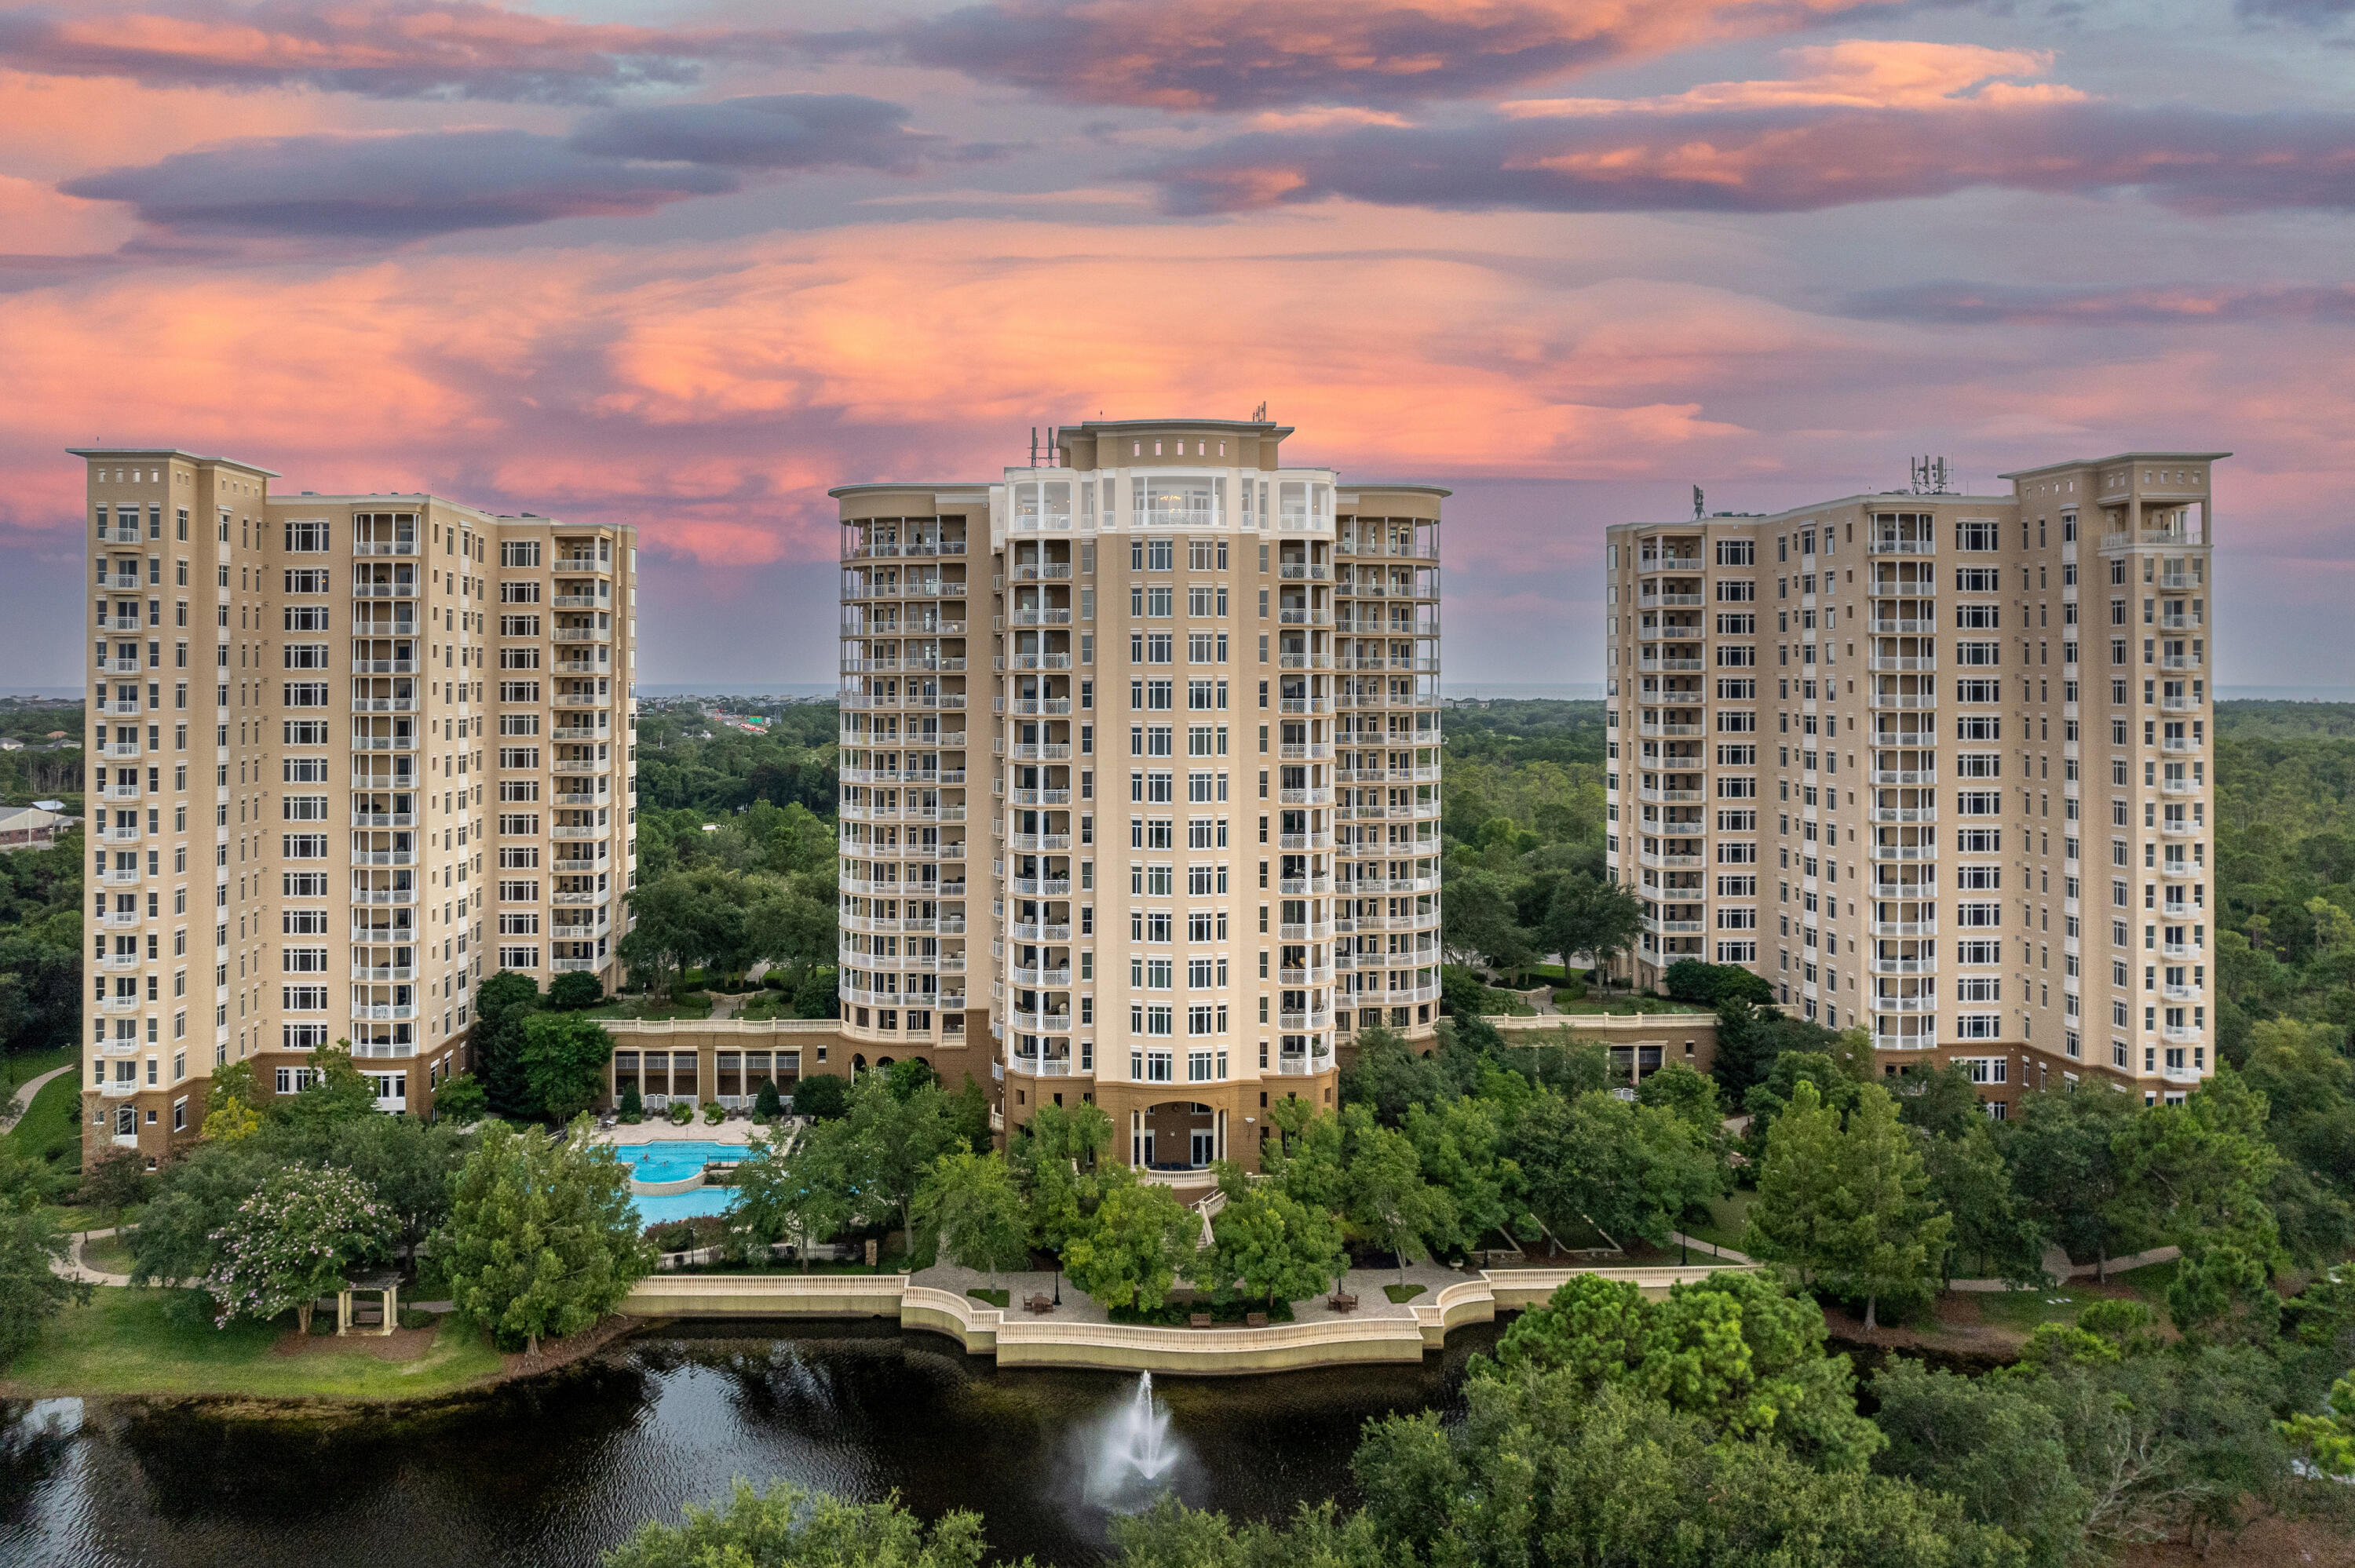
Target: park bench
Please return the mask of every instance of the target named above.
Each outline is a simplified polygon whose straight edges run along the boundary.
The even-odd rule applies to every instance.
[[[1206,1329],[1212,1326],[1211,1314],[1198,1312],[1189,1315],[1189,1327],[1197,1329]]]
[[[1269,1325],[1267,1313],[1254,1311],[1246,1314],[1246,1326],[1250,1328],[1263,1328]]]

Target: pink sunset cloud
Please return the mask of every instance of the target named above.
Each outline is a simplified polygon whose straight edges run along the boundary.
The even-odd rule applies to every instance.
[[[1059,101],[1185,111],[1263,109],[1306,104],[1395,105],[1466,98],[1730,37],[1795,31],[1836,16],[1883,8],[1891,0],[1401,0],[1372,5],[1355,0],[1298,0],[1273,6],[1248,0],[986,0],[929,17],[806,40],[823,52],[878,55],[1014,86]]]
[[[823,680],[837,531],[828,485],[882,477],[984,479],[1023,456],[1031,426],[1178,411],[1238,417],[1266,400],[1300,461],[1453,485],[1447,581],[1470,678],[1591,679],[1593,554],[1603,524],[1680,511],[1701,482],[1716,505],[1769,508],[1901,482],[1907,452],[1945,451],[1982,486],[2001,468],[2138,446],[2229,447],[2220,514],[2236,552],[2220,593],[2271,577],[2285,597],[2233,648],[2253,664],[2355,657],[2328,605],[2351,586],[2328,496],[2355,450],[2346,255],[2355,205],[2355,112],[2313,84],[2309,56],[2349,32],[2324,5],[2267,0],[2189,37],[2125,26],[2099,50],[2059,21],[1941,7],[1936,38],[1876,37],[1932,16],[1875,0],[990,0],[894,10],[687,4],[660,12],[365,0],[320,5],[140,2],[0,12],[0,414],[1,644],[35,664],[69,641],[80,474],[60,449],[100,440],[234,452],[317,490],[429,489],[481,504],[635,524],[647,556],[648,646],[730,658],[702,606],[781,606],[725,633],[766,638],[762,673]]]
[[[33,10],[0,13],[0,65],[39,75],[118,78],[150,86],[196,86],[240,89],[304,87],[393,99],[443,94],[490,100],[592,101],[630,86],[694,82],[710,60],[775,57],[784,48],[778,35],[720,30],[704,32],[591,24],[469,0],[340,0],[315,5],[273,0],[248,7],[190,6],[172,11],[125,5],[87,7],[69,16]]]

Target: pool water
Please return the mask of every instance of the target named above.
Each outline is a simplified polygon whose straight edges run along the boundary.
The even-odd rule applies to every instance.
[[[732,1188],[707,1186],[677,1193],[633,1196],[632,1201],[645,1225],[724,1213]]]
[[[637,1181],[651,1183],[682,1181],[698,1174],[709,1160],[733,1162],[742,1160],[748,1151],[745,1144],[695,1140],[669,1140],[645,1144],[615,1146],[620,1158],[634,1166],[634,1176]]]
[[[634,1178],[640,1182],[655,1183],[683,1181],[699,1174],[707,1160],[740,1161],[747,1153],[746,1145],[703,1140],[669,1140],[645,1144],[614,1146],[619,1156],[632,1166]],[[645,1224],[720,1213],[726,1209],[730,1188],[708,1186],[672,1193],[634,1195],[633,1201]]]

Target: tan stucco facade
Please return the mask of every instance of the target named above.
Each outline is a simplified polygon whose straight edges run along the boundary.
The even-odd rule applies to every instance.
[[[1043,1104],[1094,1102],[1113,1115],[1123,1158],[1182,1174],[1228,1158],[1253,1166],[1268,1099],[1290,1095],[1331,1103],[1340,1047],[1377,1023],[1429,1041],[1438,1008],[1439,489],[1418,485],[1342,485],[1332,470],[1286,467],[1278,450],[1291,430],[1262,421],[1096,422],[1053,431],[1038,461],[989,482],[857,485],[837,490],[844,532],[842,894],[844,1040],[866,1056],[986,1050],[1002,1122],[1017,1126]]]
[[[212,1072],[250,1062],[263,1095],[294,1092],[318,1048],[346,1040],[384,1109],[430,1115],[435,1086],[463,1067],[473,988],[501,967],[549,979],[577,968],[613,980],[633,864],[634,533],[494,514],[423,494],[323,495],[274,490],[270,470],[183,450],[81,450],[88,485],[91,934],[82,1061],[84,1159],[128,1147],[153,1162],[198,1134]]]
[[[1966,1064],[1997,1116],[2025,1088],[2100,1081],[2153,1101],[2182,1097],[2212,1071],[2213,464],[2228,453],[2141,452],[2013,472],[2009,493],[1960,496],[1937,487],[1849,497],[1769,515],[1727,514],[1610,530],[1605,584],[1610,692],[1608,795],[1614,873],[1646,902],[1647,930],[1625,967],[1644,984],[1683,956],[1743,964],[1772,981],[1785,1007],[1835,1028],[1869,1028],[1885,1074],[1913,1063]]]

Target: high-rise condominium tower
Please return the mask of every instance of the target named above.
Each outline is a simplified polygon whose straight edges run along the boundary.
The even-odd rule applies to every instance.
[[[263,1096],[297,1091],[317,1048],[346,1040],[386,1109],[429,1110],[435,1086],[463,1066],[471,993],[493,970],[597,972],[611,984],[633,862],[634,531],[493,514],[426,495],[273,495],[270,470],[177,450],[86,450],[91,546],[91,950],[83,1069],[85,1158],[122,1146],[154,1160],[198,1130],[211,1073],[249,1062]]]
[[[1436,1012],[1439,948],[1438,488],[1411,484],[1344,484],[1331,469],[1284,467],[1277,451],[1290,429],[1263,422],[1171,420],[1085,424],[1054,431],[1047,456],[991,482],[858,484],[836,489],[844,526],[841,854],[842,1032],[855,1065],[913,1055],[995,1082],[1004,1119],[1018,1126],[1042,1105],[1098,1104],[1114,1118],[1116,1151],[1139,1166],[1198,1171],[1218,1158],[1255,1165],[1273,1100],[1333,1104],[1337,1049],[1375,1025],[1427,1038]]]
[[[1831,1028],[1868,1028],[1884,1074],[1913,1062],[1964,1063],[1997,1116],[2020,1089],[2101,1078],[2151,1100],[2179,1097],[2211,1071],[2210,766],[2212,685],[2211,469],[2224,453],[2135,453],[2008,473],[2009,494],[1860,494],[1771,515],[1727,514],[1611,528],[1607,548],[1610,852],[1615,877],[1637,891],[1647,914],[1632,972],[1647,984],[1680,958],[1744,965],[1768,980],[1785,1006]]]

